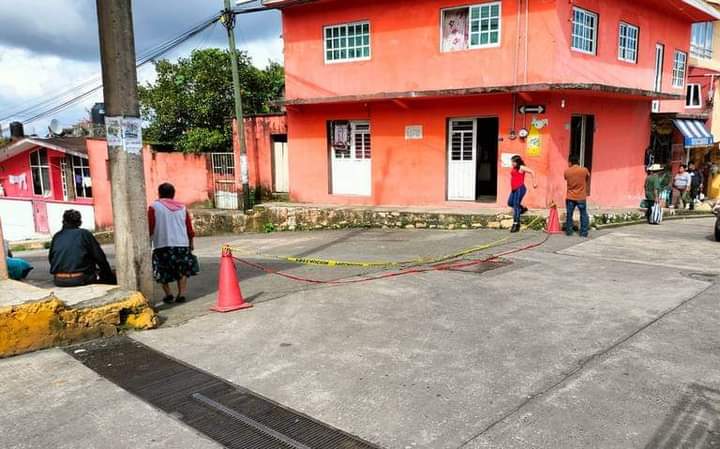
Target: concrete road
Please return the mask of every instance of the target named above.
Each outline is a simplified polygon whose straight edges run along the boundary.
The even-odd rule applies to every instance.
[[[189,303],[162,311],[169,321],[159,330],[131,335],[151,347],[386,448],[639,448],[720,448],[720,288],[720,244],[711,241],[712,219],[667,222],[655,227],[641,225],[597,233],[589,240],[554,235],[544,246],[506,256],[511,265],[478,270],[430,272],[349,285],[323,286],[301,284],[243,268],[239,270],[244,293],[257,305],[251,310],[225,315],[210,314],[205,310],[214,301],[212,268],[192,281],[199,294]],[[490,231],[446,232],[418,231],[343,231],[322,233],[275,234],[214,239],[197,245],[203,266],[215,268],[218,241],[229,240],[250,254],[286,254],[349,259],[400,259],[444,253],[505,238],[508,234]],[[43,385],[41,376],[29,377],[22,388],[1,389],[0,400],[25,406],[0,413],[0,429],[12,424],[14,431],[0,434],[1,447],[54,447],[54,441],[41,437],[63,410],[46,406],[47,400],[32,394],[33,384]],[[0,383],[5,385],[16,370],[67,373],[67,383],[57,387],[70,411],[104,408],[104,401],[89,394],[62,394],[100,383],[133,407],[128,395],[87,374],[78,377],[76,363],[54,350],[0,361]],[[298,267],[265,258],[264,263],[295,274],[323,279],[353,277],[369,270]],[[483,253],[497,253],[542,241],[542,234],[525,233]],[[160,436],[155,447],[191,447],[197,435],[169,428],[171,434],[188,442],[178,446]],[[83,433],[100,424],[69,420],[69,426],[82,426]],[[136,439],[148,434],[146,427],[138,427]],[[88,437],[75,447],[94,447]],[[118,412],[117,422],[134,418]],[[35,427],[17,426],[16,422],[36,423]],[[150,414],[143,403],[133,405]],[[150,419],[170,419],[160,413]]]

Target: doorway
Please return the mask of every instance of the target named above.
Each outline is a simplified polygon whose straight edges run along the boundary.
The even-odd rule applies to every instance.
[[[369,121],[336,121],[330,123],[331,161],[332,184],[331,189],[332,194],[342,195],[372,196],[372,166],[371,129]]]
[[[496,202],[497,198],[497,167],[499,120],[495,118],[462,118],[448,120],[448,200]]]
[[[661,43],[656,44],[655,63],[654,88],[655,91],[658,92],[662,91],[663,72],[664,62],[664,56],[665,46]]]
[[[289,171],[288,150],[287,135],[272,135],[272,141],[273,151],[272,155],[273,177],[273,193],[289,193]]]
[[[570,157],[577,157],[580,165],[587,168],[592,173],[593,152],[595,127],[595,119],[594,115],[574,115],[571,119],[571,136]]]

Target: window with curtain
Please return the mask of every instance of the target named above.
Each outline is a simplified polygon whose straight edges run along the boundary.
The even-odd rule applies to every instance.
[[[713,46],[714,22],[705,22],[703,23],[696,23],[692,25],[691,43],[690,50],[692,55],[700,58],[711,59],[713,55]]]
[[[448,52],[479,48],[496,47],[500,45],[501,35],[501,2],[490,2],[466,7],[446,9],[442,13],[442,52]]]
[[[92,184],[89,166],[88,159],[75,156],[72,156],[72,162],[75,190],[77,197],[86,198],[92,198]]]

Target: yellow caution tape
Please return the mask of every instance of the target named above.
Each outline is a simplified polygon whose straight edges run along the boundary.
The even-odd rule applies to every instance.
[[[342,267],[369,268],[385,268],[405,266],[430,265],[458,258],[475,253],[501,245],[511,239],[507,237],[485,244],[466,248],[455,253],[437,257],[422,257],[414,259],[399,261],[347,261],[330,259],[310,258],[287,256],[280,256],[258,253],[253,254],[253,256],[274,259],[304,265],[324,266],[333,268]],[[245,248],[224,245],[222,249],[237,250],[247,253]],[[540,217],[536,217],[528,226],[532,226]]]

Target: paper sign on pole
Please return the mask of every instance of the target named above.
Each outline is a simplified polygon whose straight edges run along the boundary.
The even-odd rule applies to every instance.
[[[241,183],[246,185],[249,181],[248,164],[248,160],[247,155],[241,155],[240,157],[241,167]]]
[[[106,125],[106,136],[108,147],[122,147],[125,152],[132,154],[140,154],[142,150],[142,119],[134,117],[106,117],[105,121]]]

